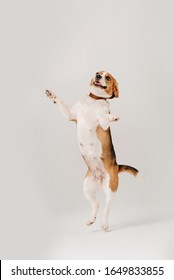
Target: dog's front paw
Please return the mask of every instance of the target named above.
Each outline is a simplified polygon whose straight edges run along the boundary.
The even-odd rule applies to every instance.
[[[50,98],[55,104],[57,100],[57,97],[52,91],[48,90],[45,91],[47,92],[45,92],[48,98]]]
[[[114,121],[118,121],[120,119],[118,117],[114,115],[110,115],[109,118],[110,122]]]

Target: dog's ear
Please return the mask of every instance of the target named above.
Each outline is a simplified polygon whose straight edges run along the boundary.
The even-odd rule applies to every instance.
[[[113,79],[113,93],[114,97],[118,98],[119,97],[119,93],[118,84],[116,80],[117,79]]]

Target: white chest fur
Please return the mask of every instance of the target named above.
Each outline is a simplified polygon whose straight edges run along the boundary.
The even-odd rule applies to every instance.
[[[90,97],[88,97],[83,100],[77,103],[73,108],[76,115],[77,121],[77,133],[79,146],[81,153],[85,158],[93,171],[96,177],[101,176],[105,172],[103,164],[101,160],[102,148],[101,143],[97,136],[96,131],[97,126],[99,125],[98,116],[102,116],[102,114],[109,113],[109,105],[107,101],[103,100],[95,100]]]

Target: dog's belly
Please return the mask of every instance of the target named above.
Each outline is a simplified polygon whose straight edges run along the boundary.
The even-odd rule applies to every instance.
[[[104,165],[101,159],[102,152],[102,148],[101,143],[97,136],[96,131],[97,126],[98,124],[97,120],[92,113],[89,117],[89,115],[80,118],[77,123],[77,130],[78,140],[80,151],[91,173],[96,179],[101,181],[105,178],[106,174],[106,169],[105,171]]]

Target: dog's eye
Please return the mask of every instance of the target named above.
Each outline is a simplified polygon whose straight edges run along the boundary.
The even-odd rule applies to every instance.
[[[110,81],[111,80],[110,76],[106,76],[106,80]]]

